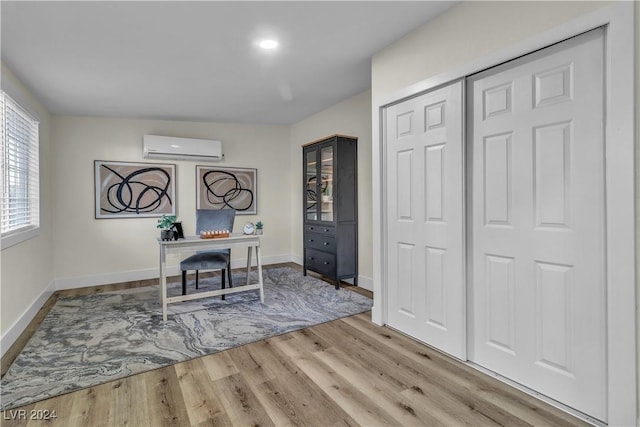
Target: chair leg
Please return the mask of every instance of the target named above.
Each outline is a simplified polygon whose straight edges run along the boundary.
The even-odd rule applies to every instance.
[[[187,272],[186,270],[182,270],[182,295],[186,295],[186,278]]]
[[[233,287],[232,280],[232,273],[231,268],[229,263],[227,266],[227,270],[229,282],[229,287],[231,288]]]
[[[224,289],[226,288],[225,283],[225,277],[226,273],[224,269],[221,272],[221,288]],[[225,300],[226,295],[223,294],[222,296],[222,300]]]
[[[195,287],[197,290],[199,287],[199,272],[200,271],[196,270]]]

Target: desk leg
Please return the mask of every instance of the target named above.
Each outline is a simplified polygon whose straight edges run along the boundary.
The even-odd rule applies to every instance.
[[[250,284],[250,274],[251,264],[252,250],[252,246],[249,246],[248,249],[247,261],[246,276],[246,280],[245,284],[248,285]]]
[[[163,246],[161,246],[160,251],[160,268],[159,275],[161,299],[163,320],[165,323],[167,320],[167,308],[166,281],[166,255],[165,250]]]
[[[260,298],[262,303],[264,303],[264,296],[263,281],[262,268],[260,252],[260,247],[258,244],[255,248],[256,250],[257,268],[259,281],[260,289],[259,287],[260,293]]]

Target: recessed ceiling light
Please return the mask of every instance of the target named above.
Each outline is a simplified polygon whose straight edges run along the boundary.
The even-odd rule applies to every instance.
[[[269,50],[274,49],[278,46],[278,42],[276,40],[270,39],[263,39],[265,40],[261,40],[258,44],[261,48]]]

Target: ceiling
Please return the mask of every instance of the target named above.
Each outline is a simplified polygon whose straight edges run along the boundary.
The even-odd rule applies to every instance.
[[[1,60],[34,94],[52,114],[271,124],[291,124],[368,89],[371,83],[371,58],[373,54],[453,6],[455,2],[413,1],[287,1],[283,2],[215,1],[104,1],[37,2],[3,0],[1,4]],[[260,50],[255,40],[265,37],[278,39],[280,46],[272,51]]]

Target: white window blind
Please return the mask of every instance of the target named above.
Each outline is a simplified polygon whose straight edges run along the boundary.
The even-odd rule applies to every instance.
[[[2,209],[0,221],[0,232],[2,237],[39,227],[39,123],[33,118],[4,92],[0,92],[0,113],[2,117],[2,145],[1,149],[2,171]]]

